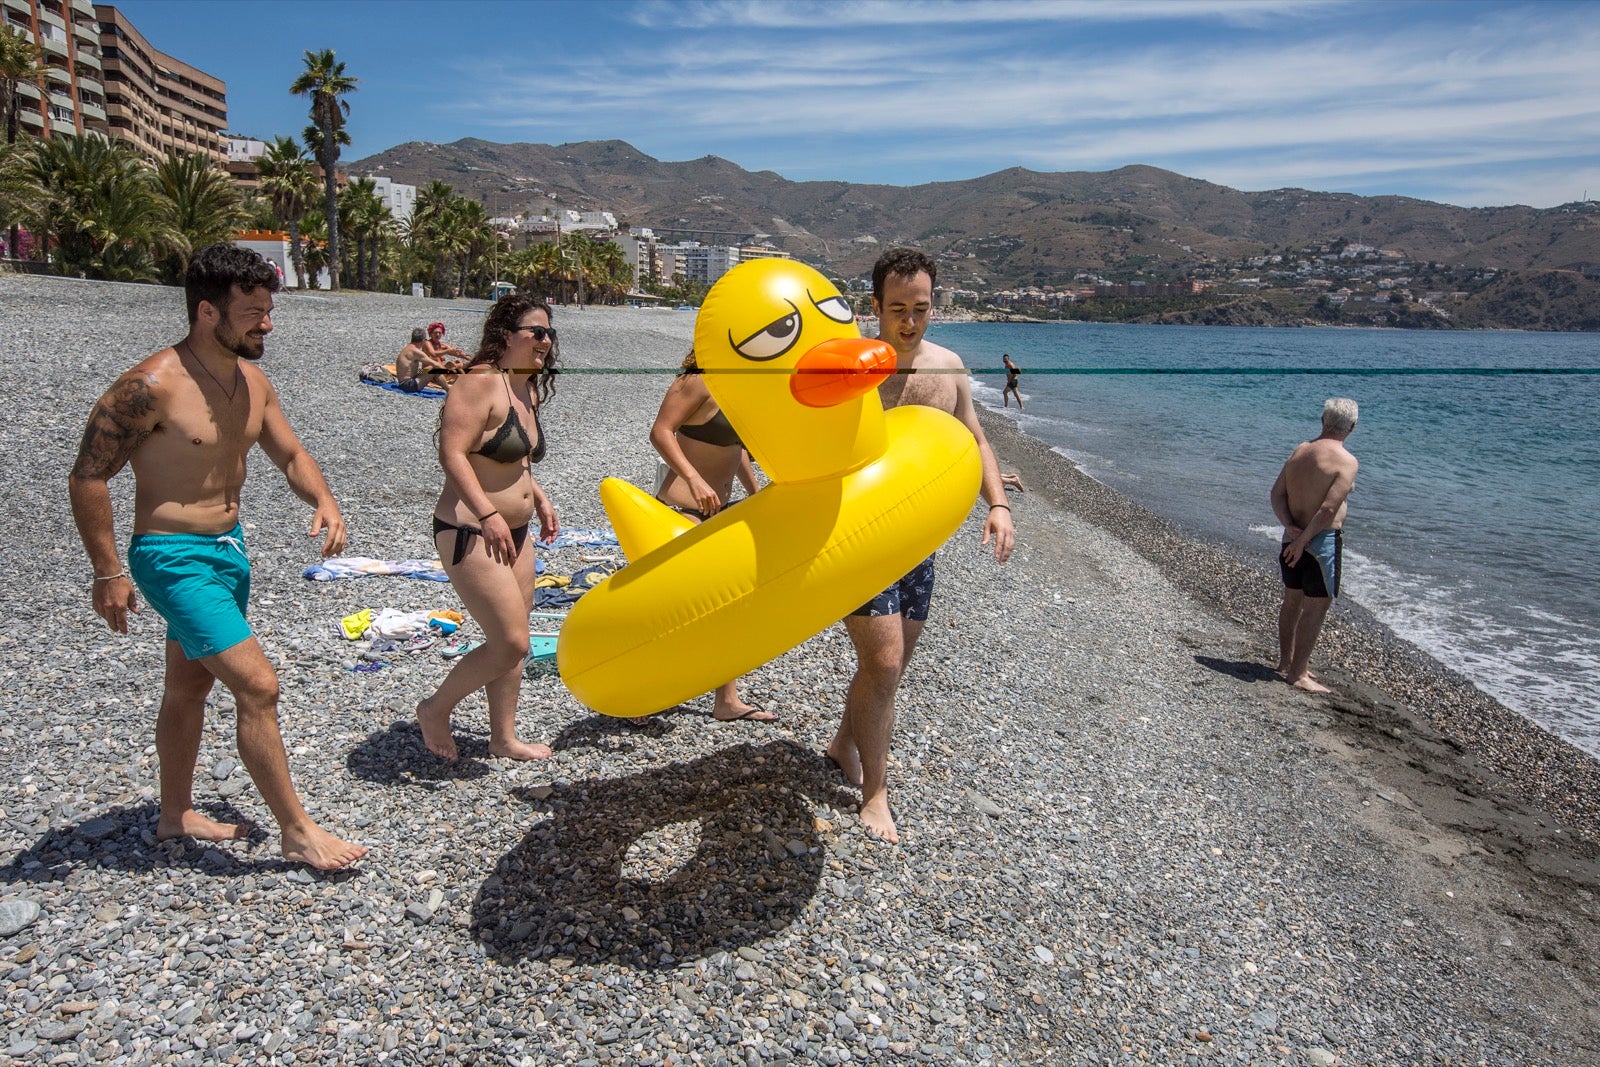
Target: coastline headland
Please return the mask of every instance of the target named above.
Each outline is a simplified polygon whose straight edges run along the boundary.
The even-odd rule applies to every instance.
[[[0,275],[7,342],[0,559],[14,592],[0,635],[7,715],[0,725],[0,966],[11,1060],[123,1063],[295,1062],[966,1063],[1247,1062],[1398,1065],[1425,1062],[1600,1064],[1600,774],[1595,761],[1514,715],[1344,604],[1330,621],[1316,665],[1338,695],[1322,700],[1291,690],[1267,672],[1276,579],[1222,549],[1190,540],[993,414],[983,418],[1005,469],[1020,470],[1030,492],[1012,495],[1019,549],[1004,568],[979,546],[979,510],[940,552],[934,614],[902,692],[891,766],[903,845],[886,848],[856,825],[852,792],[822,758],[849,678],[849,645],[837,626],[748,676],[742,693],[778,713],[776,725],[714,723],[707,699],[634,723],[590,715],[551,677],[529,678],[518,719],[556,755],[542,764],[490,758],[482,703],[461,707],[462,762],[441,765],[423,749],[411,711],[448,667],[434,649],[392,656],[377,670],[335,628],[357,609],[459,608],[450,586],[395,577],[311,583],[307,514],[262,456],[253,458],[241,508],[254,571],[251,622],[281,674],[283,728],[297,785],[315,818],[373,848],[353,872],[323,878],[279,861],[266,833],[227,847],[155,841],[153,735],[164,627],[146,612],[121,639],[95,618],[64,486],[88,409],[117,373],[184,332],[183,294],[154,287]],[[483,302],[281,293],[263,367],[346,512],[351,554],[396,560],[432,555],[427,520],[440,483],[432,439],[438,404],[357,383],[360,365],[393,360],[412,326],[439,319],[466,345],[481,330]],[[537,471],[569,529],[601,527],[600,477],[650,482],[649,420],[693,332],[689,312],[555,308],[566,368],[543,418],[551,453]],[[202,743],[196,798],[201,809],[271,824],[234,751],[231,696],[216,691]],[[113,481],[122,544],[130,533],[131,477]],[[546,551],[551,573],[572,574],[591,549]]]

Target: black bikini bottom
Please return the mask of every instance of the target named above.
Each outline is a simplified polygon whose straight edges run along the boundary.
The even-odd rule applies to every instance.
[[[458,525],[452,524],[435,516],[433,520],[433,532],[436,539],[441,531],[452,530],[456,532],[455,545],[452,558],[452,565],[459,565],[470,548],[472,537],[482,537],[482,527],[470,525]],[[520,553],[527,539],[530,527],[528,523],[511,529],[515,549]]]

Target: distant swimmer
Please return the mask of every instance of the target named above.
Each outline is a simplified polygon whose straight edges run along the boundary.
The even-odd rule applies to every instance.
[[[125,634],[139,595],[166,620],[165,686],[155,728],[160,790],[157,837],[219,841],[246,838],[247,828],[210,819],[194,809],[192,789],[207,697],[218,680],[235,696],[237,753],[280,827],[284,858],[324,870],[345,867],[366,853],[365,847],[341,840],[311,820],[294,789],[278,721],[279,679],[245,618],[251,574],[238,512],[248,453],[258,443],[298,497],[314,509],[308,534],[322,536],[322,556],[338,555],[346,541],[345,523],[320,469],[291,429],[274,388],[255,363],[263,356],[279,276],[256,252],[220,244],[201,249],[187,268],[185,283],[190,328],[186,337],[125,372],[100,399],[90,416],[68,484],[74,517],[93,566],[93,608],[115,632]],[[133,534],[125,567],[119,560],[108,480],[130,465],[135,479]]]
[[[1003,392],[1003,398],[1005,406],[1009,407],[1010,397],[1014,395],[1017,400],[1019,411],[1024,409],[1023,401],[1019,389],[1019,382],[1021,371],[1008,354],[1003,354],[1003,361],[1007,376]]]
[[[1271,505],[1284,530],[1279,566],[1285,590],[1279,617],[1280,652],[1276,671],[1293,687],[1315,693],[1329,692],[1310,672],[1309,659],[1333,598],[1338,595],[1342,570],[1342,528],[1359,463],[1343,444],[1356,425],[1359,406],[1349,398],[1331,398],[1324,403],[1321,436],[1297,446],[1284,465],[1271,489]]]

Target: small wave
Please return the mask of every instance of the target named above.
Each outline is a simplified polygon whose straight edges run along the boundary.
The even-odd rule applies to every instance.
[[[1600,751],[1600,658],[1594,638],[1558,615],[1521,605],[1493,603],[1474,591],[1472,582],[1409,573],[1347,549],[1345,590],[1397,634],[1465,676],[1497,700],[1598,757]],[[1525,621],[1507,621],[1507,610]]]

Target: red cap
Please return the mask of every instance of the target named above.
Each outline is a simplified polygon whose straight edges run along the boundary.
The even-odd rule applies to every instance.
[[[430,333],[437,329],[441,333],[445,332],[446,328],[444,323],[435,321],[437,322],[430,323],[426,330]]]

